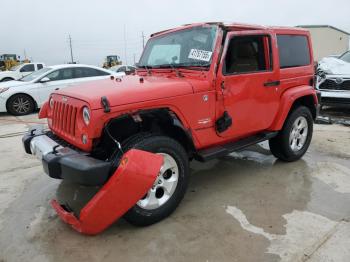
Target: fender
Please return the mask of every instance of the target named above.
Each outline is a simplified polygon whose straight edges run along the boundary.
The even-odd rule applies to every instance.
[[[40,119],[47,118],[48,114],[48,101],[46,101],[42,106],[39,112],[38,118]]]
[[[302,86],[290,88],[283,93],[280,99],[280,106],[277,114],[274,121],[268,130],[271,130],[276,131],[281,130],[286,119],[295,101],[299,98],[306,96],[312,95],[315,106],[317,105],[318,101],[316,93],[316,91],[312,86],[302,85]]]
[[[71,212],[67,210],[55,200],[50,201],[52,206],[63,221],[71,226],[78,232],[89,235],[96,235],[104,230],[122,216],[140,200],[147,192],[151,187],[156,179],[163,164],[163,156],[140,150],[130,149],[123,157],[119,166],[107,182],[81,210],[79,217],[77,217]]]

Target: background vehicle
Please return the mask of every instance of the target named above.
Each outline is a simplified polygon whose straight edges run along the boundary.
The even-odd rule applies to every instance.
[[[42,105],[53,91],[68,87],[78,83],[106,78],[112,75],[117,76],[121,76],[125,73],[114,73],[108,70],[92,66],[76,64],[77,65],[68,65],[57,65],[43,68],[16,81],[11,81],[0,83],[0,112],[8,112],[14,115],[24,115],[33,112],[35,108],[40,108]],[[29,65],[23,65],[24,68]],[[33,66],[34,64],[29,64]],[[34,65],[38,66],[39,64]]]
[[[114,66],[108,69],[113,71],[116,72],[123,72],[127,75],[132,74],[135,72],[136,68],[137,67],[126,65],[118,65]]]
[[[67,208],[70,203],[52,203],[61,218],[80,232],[92,234],[98,233],[122,215],[132,224],[143,226],[158,222],[172,213],[184,197],[189,179],[189,160],[207,161],[268,139],[271,152],[282,161],[294,161],[301,158],[307,150],[311,141],[317,103],[316,91],[313,86],[314,66],[309,32],[303,29],[270,27],[237,24],[205,23],[185,26],[153,34],[146,46],[138,64],[137,75],[125,76],[120,82],[113,79],[96,82],[92,85],[81,84],[66,90],[55,91],[40,112],[40,118],[47,118],[51,131],[32,130],[23,139],[26,152],[37,155],[49,176],[89,186],[104,186],[82,211],[84,215],[79,217],[79,212]],[[144,165],[156,167],[156,156],[163,158],[163,164],[153,175],[143,172]],[[120,191],[114,190],[119,178],[124,181]],[[85,223],[86,216],[91,221],[99,221],[107,224]],[[128,173],[128,163],[136,169]],[[72,107],[80,113],[71,115]],[[147,187],[150,176],[154,182]],[[67,144],[79,150],[68,149]],[[117,198],[123,200],[116,203]]]
[[[0,55],[0,71],[4,71],[8,70],[13,67],[19,64],[19,57],[15,54],[2,54],[4,55]]]
[[[122,64],[121,60],[120,62],[120,57],[117,55],[110,55],[108,56],[107,56],[103,65],[103,68],[108,68],[118,65]]]
[[[42,63],[22,63],[24,64],[19,64],[11,68],[7,71],[0,72],[0,82],[4,82],[14,80],[20,79],[21,78],[32,73],[33,72],[41,69],[46,66]]]
[[[350,106],[350,51],[348,51],[337,58],[330,58],[328,57],[321,60],[318,65],[316,77],[317,77],[317,83],[316,88],[321,91],[321,105],[330,106]]]

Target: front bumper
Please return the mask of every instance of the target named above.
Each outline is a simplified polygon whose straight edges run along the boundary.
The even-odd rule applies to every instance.
[[[46,174],[53,178],[66,180],[83,185],[92,186],[99,186],[104,184],[109,178],[111,166],[110,162],[108,162],[93,158],[82,152],[61,145],[48,136],[50,134],[44,131],[40,125],[32,128],[22,139],[22,140],[26,153],[35,155],[38,159],[42,161],[43,167]]]
[[[23,138],[23,144],[26,152],[35,155],[42,160],[45,172],[50,176],[56,178],[61,178],[87,185],[103,185],[98,191],[81,210],[79,214],[75,214],[66,203],[61,204],[55,199],[51,200],[51,204],[61,219],[72,227],[77,231],[84,234],[93,235],[100,233],[122,216],[144,196],[154,183],[160,171],[163,164],[163,156],[135,149],[130,150],[121,158],[118,168],[110,175],[110,164],[106,162],[89,157],[85,154],[60,145],[48,136],[41,127],[34,127]]]
[[[332,91],[327,91],[321,90],[321,105],[332,106],[350,106],[350,91],[340,91],[336,90]]]

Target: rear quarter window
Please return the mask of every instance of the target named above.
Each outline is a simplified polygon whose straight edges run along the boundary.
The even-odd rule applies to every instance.
[[[279,53],[280,67],[281,69],[286,68],[296,67],[309,65],[311,61],[310,60],[310,52],[309,47],[308,40],[306,36],[298,35],[277,35],[277,40]]]

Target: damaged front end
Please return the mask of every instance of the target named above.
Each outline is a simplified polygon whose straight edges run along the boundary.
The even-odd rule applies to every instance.
[[[122,216],[142,198],[152,186],[156,179],[163,164],[163,156],[135,149],[131,149],[123,155],[116,170],[112,171],[110,162],[93,158],[87,154],[64,146],[56,142],[52,137],[52,133],[43,131],[43,129],[38,127],[30,130],[22,139],[25,150],[28,154],[33,154],[42,161],[44,170],[50,177],[62,179],[82,185],[99,187],[99,191],[89,200],[79,213],[74,213],[69,206],[54,199],[50,202],[52,206],[63,221],[70,225],[76,230],[81,233],[92,235],[100,233]]]
[[[336,58],[323,58],[319,63],[316,72],[316,87],[321,93],[321,105],[332,106],[350,106],[350,63],[341,60]]]

